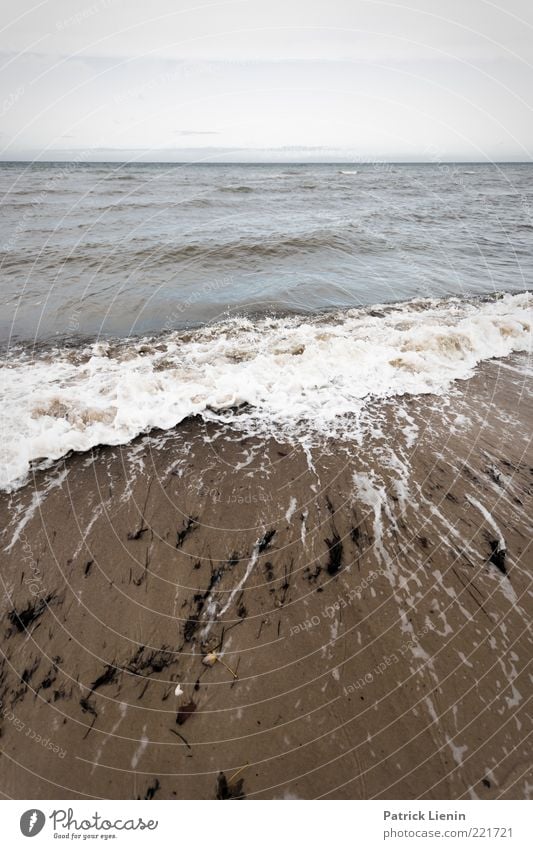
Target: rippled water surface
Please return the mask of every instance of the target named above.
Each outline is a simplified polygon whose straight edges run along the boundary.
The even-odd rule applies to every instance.
[[[417,298],[523,290],[531,286],[533,263],[533,165],[135,165],[58,163],[47,165],[8,164],[0,166],[1,221],[0,338],[3,345],[36,340],[43,342],[135,335],[179,329],[233,316],[311,312]]]

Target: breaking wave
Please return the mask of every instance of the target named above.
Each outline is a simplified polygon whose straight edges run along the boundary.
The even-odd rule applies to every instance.
[[[236,318],[189,333],[175,332],[157,337],[96,344],[75,349],[61,348],[34,356],[25,351],[11,352],[0,370],[3,401],[1,420],[0,487],[11,490],[23,483],[32,464],[50,462],[72,451],[85,451],[99,444],[120,445],[153,428],[169,429],[193,414],[208,420],[220,417],[250,431],[268,433],[281,428],[287,433],[303,428],[333,435],[364,407],[370,398],[388,398],[399,394],[445,393],[455,380],[470,378],[478,362],[531,348],[532,296],[528,293],[474,299],[423,300],[312,316],[252,319]]]

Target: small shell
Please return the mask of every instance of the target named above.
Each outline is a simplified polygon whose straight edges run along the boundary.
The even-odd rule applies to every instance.
[[[182,689],[180,684],[178,683],[175,689],[175,694],[176,696],[180,696],[183,695],[183,689]]]
[[[202,662],[205,666],[211,667],[215,664],[218,658],[217,657],[216,653],[212,652],[210,652],[203,657]]]

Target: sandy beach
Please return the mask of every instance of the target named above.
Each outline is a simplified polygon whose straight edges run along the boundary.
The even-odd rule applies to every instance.
[[[531,731],[531,505],[533,405],[524,354],[482,363],[473,379],[456,381],[448,395],[405,395],[370,403],[361,416],[358,440],[312,439],[301,442],[247,437],[232,427],[190,418],[171,431],[155,431],[122,447],[103,447],[66,457],[47,471],[36,471],[25,487],[1,497],[2,553],[1,791],[8,798],[241,799],[454,799],[529,798],[533,790]]]
[[[108,0],[8,3],[0,30],[0,564],[0,796],[4,801],[2,837],[12,849],[38,836],[40,849],[59,840],[117,840],[140,846],[207,843],[215,849],[234,849],[243,838],[264,849],[280,841],[299,849],[403,847],[497,843],[508,849],[531,849],[533,771],[533,4],[524,0],[392,3],[383,0],[123,3]],[[247,804],[239,821],[211,801],[301,802],[274,812]]]

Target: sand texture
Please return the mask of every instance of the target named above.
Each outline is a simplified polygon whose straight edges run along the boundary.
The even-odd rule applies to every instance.
[[[296,798],[411,799],[528,798],[533,791],[530,701],[532,692],[531,499],[533,457],[530,446],[533,404],[525,382],[524,356],[485,363],[472,380],[458,382],[447,396],[407,396],[369,406],[354,441],[248,439],[236,430],[190,418],[173,431],[152,433],[122,448],[104,447],[60,461],[12,495],[2,495],[2,626],[0,791],[11,798]]]

